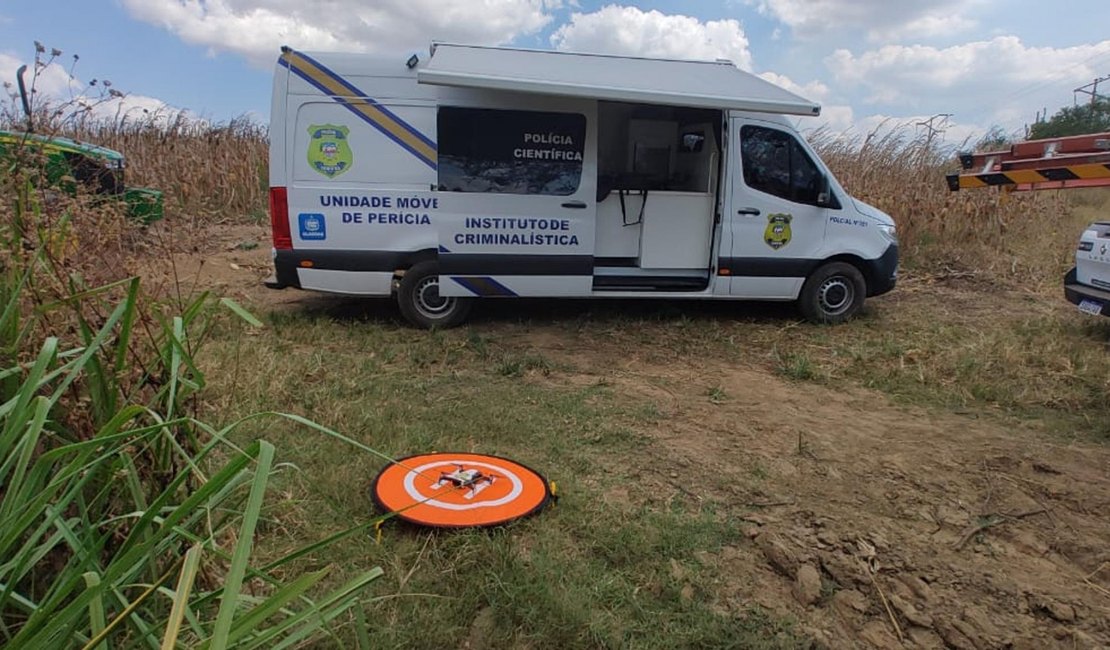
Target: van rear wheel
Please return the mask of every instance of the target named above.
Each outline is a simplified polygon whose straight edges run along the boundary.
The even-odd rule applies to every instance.
[[[437,262],[427,261],[416,264],[407,270],[401,280],[397,295],[398,307],[405,319],[415,326],[425,329],[455,327],[464,322],[472,306],[471,299],[440,296],[439,285],[439,272]]]
[[[806,280],[798,299],[798,307],[807,320],[817,323],[838,324],[849,320],[862,308],[866,295],[866,282],[861,272],[853,265],[843,262],[831,262],[820,267]]]

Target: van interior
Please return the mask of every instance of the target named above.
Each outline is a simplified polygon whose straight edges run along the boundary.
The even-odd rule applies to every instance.
[[[722,112],[715,110],[600,101],[598,135],[598,185],[594,283],[596,290],[697,291],[708,286],[721,162]]]

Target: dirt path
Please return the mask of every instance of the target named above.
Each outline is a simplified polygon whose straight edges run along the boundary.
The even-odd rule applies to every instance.
[[[900,407],[876,392],[789,382],[753,364],[739,366],[711,359],[636,353],[584,339],[565,328],[498,325],[490,325],[507,344],[537,350],[566,369],[542,379],[564,385],[608,384],[616,394],[652,403],[659,416],[641,431],[649,437],[642,457],[620,464],[629,484],[642,488],[609,494],[614,501],[688,499],[745,522],[746,535],[721,552],[697,559],[720,567],[719,582],[711,587],[721,611],[740,611],[756,604],[778,614],[796,617],[802,629],[829,647],[1000,648],[1110,648],[1110,448],[1089,444],[1065,444],[1034,427],[1005,427],[996,419]],[[259,283],[270,272],[267,228],[238,226],[217,229],[197,244],[196,253],[176,257],[178,277],[258,306],[292,310],[321,299],[309,293],[267,291]],[[662,472],[636,470],[661,464],[671,469]],[[169,272],[166,265],[152,268],[153,275]]]
[[[654,401],[660,414],[642,460],[624,466],[657,466],[663,458],[673,472],[628,474],[629,483],[644,488],[616,498],[652,499],[678,491],[695,501],[722,505],[729,514],[748,522],[747,537],[711,560],[721,566],[720,607],[740,610],[754,603],[800,620],[804,629],[830,647],[904,647],[941,648],[1110,648],[1110,449],[1088,444],[1058,444],[1032,430],[1006,428],[977,418],[898,407],[878,393],[787,382],[764,371],[708,361],[659,360],[574,351],[576,344],[534,332],[523,335],[551,358],[577,369],[552,380],[569,384],[608,382],[618,393]]]

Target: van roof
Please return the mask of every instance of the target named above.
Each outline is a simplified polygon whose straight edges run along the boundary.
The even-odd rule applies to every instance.
[[[727,61],[686,61],[437,43],[433,45],[431,59],[417,70],[418,82],[424,84],[594,98],[608,100],[736,110],[795,115],[820,115],[820,106],[750,73],[742,71]]]

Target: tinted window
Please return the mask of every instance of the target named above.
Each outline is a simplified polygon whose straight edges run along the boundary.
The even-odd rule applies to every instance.
[[[549,112],[459,108],[441,108],[438,114],[438,188],[446,191],[557,195],[571,195],[577,191],[581,178],[586,127],[584,115]]]
[[[744,126],[741,130],[741,152],[744,181],[751,188],[796,202],[816,205],[821,186],[822,175],[818,168],[793,136],[782,131],[754,126]]]

